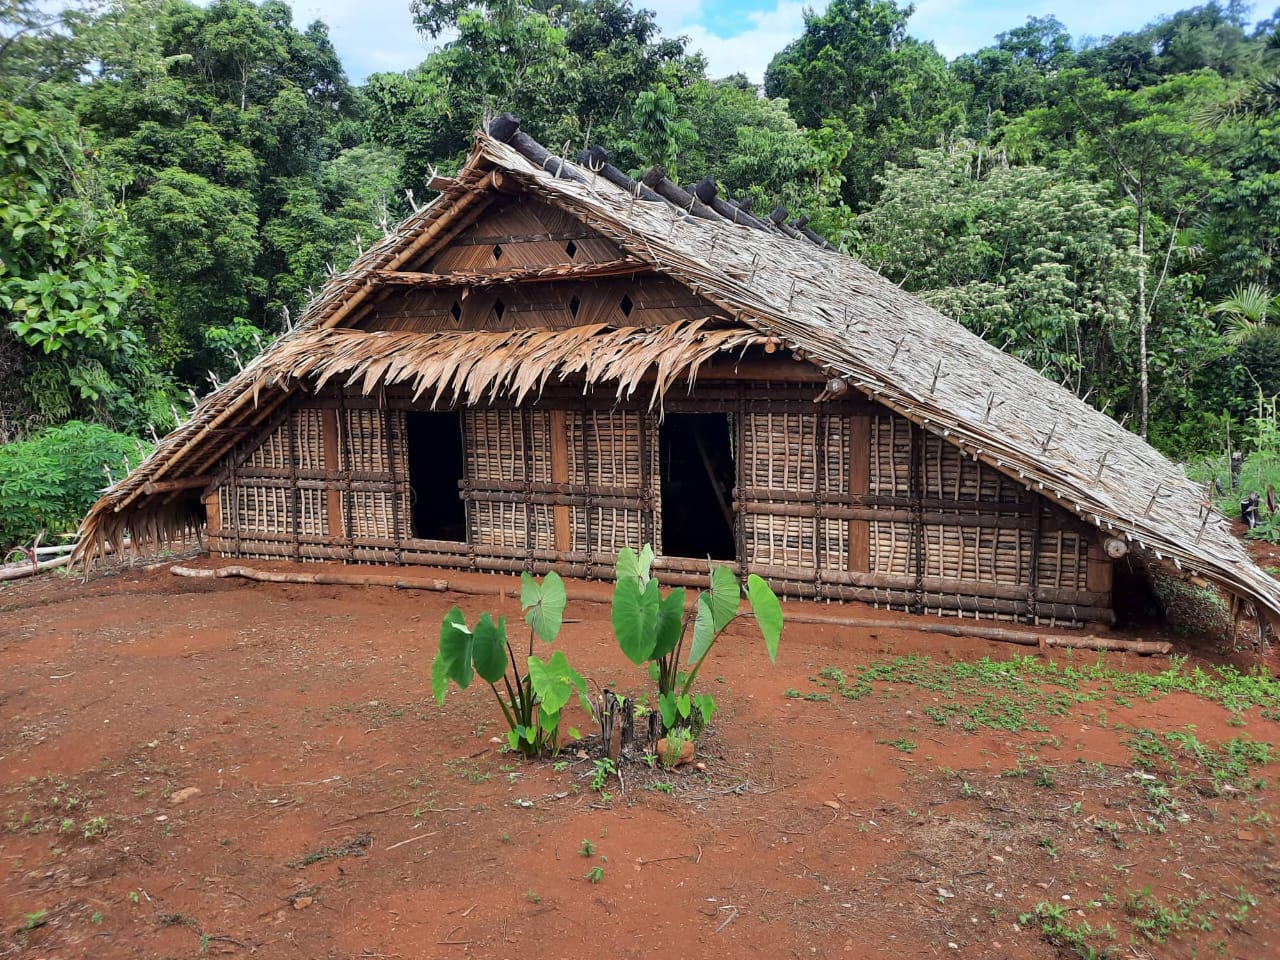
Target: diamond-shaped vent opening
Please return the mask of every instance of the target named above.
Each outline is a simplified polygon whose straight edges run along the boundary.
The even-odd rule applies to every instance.
[[[569,302],[569,308],[572,316],[576,319],[581,305],[581,299],[575,294]]]
[[[451,306],[450,313],[455,321],[460,321],[462,314],[462,309],[459,302],[455,300]]]
[[[630,316],[634,307],[634,304],[629,295],[624,294],[620,302],[620,308],[624,315],[628,317]]]
[[[503,254],[503,250],[501,245],[495,245],[491,251],[495,262],[501,261]]]
[[[565,245],[565,249],[567,254],[570,258],[574,257],[578,249],[576,244],[571,238]]]
[[[505,305],[502,300],[498,299],[494,301],[493,309],[495,316],[498,320],[502,319],[506,309]]]

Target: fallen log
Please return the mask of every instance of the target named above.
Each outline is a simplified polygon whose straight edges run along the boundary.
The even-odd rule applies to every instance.
[[[834,617],[800,614],[786,616],[786,622],[857,627],[865,629],[901,629],[927,633],[1013,643],[1026,646],[1049,647],[1121,652],[1143,655],[1170,655],[1174,646],[1166,641],[1131,640],[1116,637],[1074,636],[1041,633],[1032,631],[962,624],[930,623],[915,624],[898,620],[871,620],[848,617]]]
[[[53,569],[68,565],[71,559],[70,555],[64,555],[49,560],[0,566],[0,582],[20,579],[38,574]]]

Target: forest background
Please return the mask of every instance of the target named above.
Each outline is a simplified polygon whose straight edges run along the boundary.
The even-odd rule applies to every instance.
[[[1251,3],[1214,1],[1163,17],[1137,32],[1079,42],[1052,16],[1012,25],[989,46],[950,61],[906,32],[912,7],[889,0],[838,0],[806,14],[803,34],[773,56],[760,88],[743,76],[709,77],[705,59],[626,0],[407,0],[422,37],[439,44],[417,68],[350,84],[325,24],[297,27],[285,2],[133,0],[72,5],[55,15],[34,0],[0,0],[0,547],[73,526],[93,496],[299,315],[314,291],[430,193],[430,171],[457,169],[485,115],[511,109],[540,142],[574,151],[599,142],[631,173],[660,162],[674,179],[710,175],[764,212],[782,204],[856,258],[1184,460],[1275,439],[1274,399],[1280,389],[1280,10],[1255,23]]]

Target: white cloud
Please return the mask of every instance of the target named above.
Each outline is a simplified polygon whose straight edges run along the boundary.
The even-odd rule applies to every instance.
[[[707,56],[709,76],[717,78],[740,72],[756,83],[762,83],[764,72],[774,55],[802,33],[803,27],[803,12],[808,3],[779,0],[773,9],[747,12],[744,19],[751,25],[742,32],[730,37],[722,37],[685,17],[680,24],[669,27],[663,23],[664,32],[689,36],[691,50],[700,50]]]

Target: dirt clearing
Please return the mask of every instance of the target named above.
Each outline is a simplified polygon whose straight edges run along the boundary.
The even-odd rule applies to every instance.
[[[1262,957],[1280,954],[1280,786],[1280,701],[1274,680],[1233,669],[1231,684],[1201,682],[1209,661],[1049,652],[912,631],[790,624],[771,668],[751,627],[731,627],[700,677],[720,705],[712,734],[698,744],[705,770],[631,766],[601,779],[591,757],[528,764],[500,750],[501,716],[487,688],[453,691],[443,710],[431,700],[429,674],[441,617],[457,602],[471,617],[486,609],[519,621],[518,580],[472,577],[466,581],[506,584],[506,598],[177,578],[155,566],[81,582],[49,577],[0,590],[0,957],[646,957],[918,957],[1191,956]],[[571,601],[560,644],[593,684],[641,695],[648,682],[611,644],[607,606]],[[591,734],[591,720],[574,706],[565,722]]]

